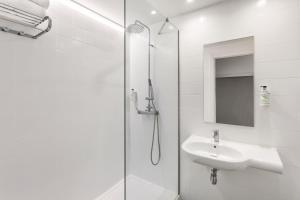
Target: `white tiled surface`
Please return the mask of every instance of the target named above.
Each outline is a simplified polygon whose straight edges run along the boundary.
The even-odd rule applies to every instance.
[[[128,188],[127,195],[128,193],[127,199],[132,200],[142,200],[140,199],[147,200],[175,200],[177,196],[178,195],[174,192],[168,190],[163,187],[160,186],[145,180],[133,175],[128,176],[127,184]]]
[[[0,32],[0,178],[0,199],[7,200],[91,200],[108,189],[123,177],[123,48],[123,38],[122,33],[116,32],[108,27],[81,15],[60,4],[60,0],[52,0],[49,14],[53,19],[53,29],[47,34],[36,40],[19,37]]]
[[[124,179],[123,179],[116,184],[110,188],[102,194],[97,198],[94,200],[124,200]]]
[[[189,135],[194,134],[211,137],[211,130],[217,127],[221,130],[221,138],[243,142],[277,147],[284,163],[284,175],[278,175],[253,169],[240,172],[221,172],[219,176],[219,182],[218,186],[212,186],[209,181],[209,172],[207,168],[193,163],[182,153],[182,191],[184,200],[197,200],[201,199],[210,200],[286,200],[298,200],[300,196],[299,188],[300,162],[299,149],[300,127],[300,19],[300,0],[268,0],[266,6],[258,8],[255,0],[232,0],[191,14],[178,17],[174,19],[181,29],[181,116],[182,122],[181,126],[182,140],[186,139]],[[256,89],[255,128],[251,128],[216,124],[207,124],[203,122],[203,76],[202,57],[204,44],[211,43],[238,38],[247,36],[255,36],[255,81]],[[269,108],[259,107],[258,88],[259,84],[266,84],[270,87],[272,104]],[[206,19],[200,21],[201,17]]]
[[[160,186],[145,180],[141,178],[134,175],[129,175],[126,180],[127,182],[127,199],[132,200],[175,200],[177,196],[177,193],[175,193],[164,188]],[[123,180],[118,183],[112,187],[99,197],[94,200],[123,200],[124,198],[124,182]]]

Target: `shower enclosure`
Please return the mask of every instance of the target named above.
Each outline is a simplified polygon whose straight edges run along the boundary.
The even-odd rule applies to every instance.
[[[28,0],[16,1],[5,0],[0,3],[0,119],[0,199],[7,200],[125,200],[175,200],[179,193],[179,93],[178,30],[175,25],[146,0],[51,0],[45,16],[37,18],[28,14],[29,10],[20,10],[33,7],[34,3]],[[45,26],[37,29],[36,24]],[[26,2],[29,7],[22,6]]]
[[[126,0],[126,16],[125,20],[126,34],[126,82],[125,86],[126,96],[126,157],[125,196],[127,200],[173,200],[177,199],[179,192],[179,100],[179,61],[178,57],[179,49],[179,32],[176,26],[153,5],[146,0]]]

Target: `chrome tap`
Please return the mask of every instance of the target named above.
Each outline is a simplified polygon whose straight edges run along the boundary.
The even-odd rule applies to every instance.
[[[214,144],[218,144],[219,142],[219,130],[214,130],[213,133]]]

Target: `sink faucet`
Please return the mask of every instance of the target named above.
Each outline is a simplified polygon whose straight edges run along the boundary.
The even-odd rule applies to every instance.
[[[217,144],[219,143],[219,130],[215,130],[214,129],[213,134],[214,143]]]

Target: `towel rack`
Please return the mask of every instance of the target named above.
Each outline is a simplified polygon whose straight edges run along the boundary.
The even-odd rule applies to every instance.
[[[52,26],[52,21],[50,17],[49,16],[41,17],[32,14],[27,12],[3,3],[0,3],[0,19],[8,22],[26,27],[32,29],[34,29],[35,34],[26,33],[26,32],[21,30],[17,30],[14,28],[10,28],[7,26],[1,26],[0,24],[0,31],[17,35],[29,38],[36,39],[43,35],[51,30]],[[43,28],[40,27],[43,25]]]

